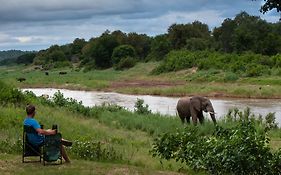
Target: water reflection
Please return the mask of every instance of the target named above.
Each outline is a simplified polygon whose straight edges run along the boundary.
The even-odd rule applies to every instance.
[[[35,89],[22,89],[25,90],[29,90],[33,92],[38,96],[44,94],[48,94],[49,96],[53,96],[53,94],[59,90],[63,93],[65,97],[73,98],[79,101],[82,101],[83,105],[88,106],[100,105],[103,103],[118,104],[116,105],[122,106],[130,110],[134,110],[134,105],[138,98],[143,99],[145,104],[148,104],[150,109],[155,113],[158,112],[162,114],[166,114],[176,116],[176,105],[179,98],[167,97],[152,96],[146,95],[130,95],[120,94],[112,92],[106,92],[84,91],[77,91],[61,89],[45,88],[37,88]],[[211,99],[215,111],[218,118],[225,115],[228,111],[228,110],[232,108],[245,109],[246,107],[250,107],[252,112],[255,114],[267,115],[270,112],[275,112],[276,114],[277,122],[281,124],[281,100],[263,99]]]

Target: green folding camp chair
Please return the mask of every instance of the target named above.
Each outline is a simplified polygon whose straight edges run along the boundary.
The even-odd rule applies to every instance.
[[[59,159],[61,165],[62,163],[62,157],[61,148],[62,144],[61,141],[62,137],[60,133],[55,134],[57,135],[46,135],[45,138],[45,142],[43,148],[43,162],[45,166],[45,162],[51,163],[52,162],[57,162]]]
[[[42,147],[38,146],[35,146],[30,143],[27,136],[27,133],[30,133],[37,134],[36,130],[31,126],[24,125],[23,132],[23,144],[22,161],[23,163],[30,162],[37,162],[37,161],[32,160],[26,161],[25,158],[28,157],[39,157],[39,161],[38,162],[40,162],[43,157],[42,152]]]

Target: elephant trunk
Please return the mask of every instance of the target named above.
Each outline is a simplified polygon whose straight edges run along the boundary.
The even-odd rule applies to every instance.
[[[209,113],[214,124],[216,124],[215,113],[213,112],[209,112]]]

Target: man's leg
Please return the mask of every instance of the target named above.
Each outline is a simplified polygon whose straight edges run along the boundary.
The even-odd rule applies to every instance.
[[[62,145],[68,146],[72,146],[72,142],[64,139],[63,138],[61,139]]]
[[[70,163],[70,160],[63,145],[61,145],[61,150],[62,156],[66,162],[66,163]]]

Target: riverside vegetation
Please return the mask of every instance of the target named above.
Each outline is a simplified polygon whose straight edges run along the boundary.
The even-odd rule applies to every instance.
[[[222,120],[218,121],[218,127],[214,127],[212,123],[208,121],[200,127],[189,126],[185,128],[178,119],[151,113],[148,106],[143,104],[143,100],[139,99],[135,106],[135,112],[130,112],[119,106],[105,104],[101,106],[87,107],[73,99],[66,98],[58,91],[52,99],[46,99],[42,97],[37,97],[31,92],[22,93],[18,90],[0,82],[0,102],[1,116],[0,120],[1,130],[0,159],[2,167],[0,171],[10,174],[17,173],[26,174],[32,171],[40,174],[41,169],[39,164],[23,165],[20,160],[21,148],[21,140],[22,122],[25,116],[24,107],[28,102],[37,105],[37,119],[46,126],[50,126],[56,122],[65,138],[73,140],[74,144],[68,151],[75,163],[61,169],[56,167],[44,168],[44,173],[59,171],[66,174],[74,174],[78,172],[84,172],[90,174],[122,174],[126,173],[131,174],[137,173],[144,174],[174,174],[178,171],[190,174],[226,173],[233,174],[243,174],[280,173],[280,154],[278,149],[281,145],[280,138],[280,130],[277,126],[273,113],[268,114],[264,119],[260,116],[252,116],[249,109],[242,112],[237,109],[232,111]],[[209,156],[202,157],[202,150]],[[260,169],[260,164],[264,164],[264,169]],[[169,161],[164,159],[174,159]]]
[[[86,72],[73,68],[64,68],[49,70],[47,77],[44,71],[38,70],[33,70],[33,66],[26,66],[0,67],[0,79],[17,87],[25,88],[34,87],[48,87],[72,89],[83,90],[91,90],[114,91],[123,93],[138,94],[145,94],[167,96],[201,95],[206,96],[236,97],[257,98],[281,98],[281,76],[277,74],[281,67],[272,66],[272,69],[265,67],[265,74],[255,77],[247,77],[246,73],[248,69],[237,71],[236,73],[229,71],[227,66],[231,66],[232,64],[224,66],[222,62],[217,62],[210,70],[201,69],[194,67],[189,69],[183,60],[180,70],[176,69],[174,71],[158,74],[152,72],[157,71],[170,64],[179,65],[182,53],[187,54],[181,58],[188,60],[194,58],[197,53],[203,61],[202,55],[208,55],[208,52],[202,52],[194,53],[186,51],[179,51],[168,54],[167,60],[162,63],[157,62],[139,63],[134,67],[128,70],[120,71],[112,69],[100,70],[93,70]],[[213,53],[213,56],[210,55],[211,58],[218,54],[218,60],[220,57],[229,57],[231,60],[232,54],[224,54]],[[16,80],[20,77],[23,77],[27,80],[21,83]],[[66,71],[67,75],[59,75],[59,71]],[[224,71],[216,68],[220,66],[227,69]],[[253,54],[249,54],[249,59]]]
[[[115,31],[106,31],[98,37],[94,37],[87,41],[77,38],[71,43],[63,45],[54,45],[46,49],[35,52],[29,52],[18,57],[14,62],[15,67],[0,68],[0,78],[18,87],[59,87],[75,89],[98,90],[113,90],[118,92],[138,94],[167,95],[181,96],[186,95],[197,95],[227,97],[266,98],[281,98],[281,22],[270,23],[256,16],[249,15],[245,12],[241,12],[232,19],[225,19],[221,25],[210,31],[208,25],[198,21],[186,24],[173,24],[168,28],[166,33],[151,37],[145,34],[131,33],[125,33],[119,30]],[[16,82],[16,78],[24,77],[27,81],[20,83]],[[63,76],[57,75],[61,71],[67,72]],[[8,65],[4,63],[14,61],[3,61],[0,65]],[[268,5],[261,10],[268,10]],[[49,74],[49,76],[45,76],[45,71]]]

